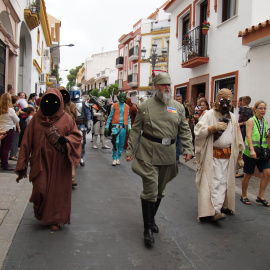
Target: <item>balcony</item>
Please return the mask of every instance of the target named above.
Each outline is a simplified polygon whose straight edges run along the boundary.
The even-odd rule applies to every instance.
[[[123,56],[119,56],[116,60],[116,68],[120,69],[123,68],[124,64],[124,57]]]
[[[200,26],[195,28],[182,37],[182,43],[182,68],[194,68],[201,65],[205,64],[209,62],[209,57],[207,57],[207,35],[203,35],[201,27]]]
[[[135,61],[139,59],[139,46],[134,46],[133,48],[129,49],[129,61]]]
[[[116,79],[115,84],[117,84],[120,91],[121,90],[123,89],[123,80],[121,79],[117,80]]]
[[[170,29],[170,20],[161,20],[159,21],[151,22],[151,31],[158,31],[168,29]]]
[[[129,74],[128,77],[128,85],[131,87],[137,87],[138,85],[138,74],[136,73],[131,73],[133,74]]]
[[[24,17],[27,24],[30,30],[32,30],[37,27],[40,23],[39,18],[39,7],[31,5],[26,9],[24,9]]]

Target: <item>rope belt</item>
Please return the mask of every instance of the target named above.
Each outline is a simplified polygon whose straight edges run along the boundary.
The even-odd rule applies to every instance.
[[[229,159],[231,154],[231,147],[226,148],[222,149],[219,149],[215,147],[213,147],[213,157],[219,159]]]
[[[159,143],[164,145],[168,145],[168,146],[175,143],[175,139],[165,138],[160,139],[160,138],[153,137],[153,136],[148,134],[144,132],[143,131],[142,136],[151,141]]]

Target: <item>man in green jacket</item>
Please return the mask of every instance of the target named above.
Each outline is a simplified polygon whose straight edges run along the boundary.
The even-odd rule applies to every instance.
[[[168,73],[160,73],[154,78],[154,82],[157,93],[151,98],[142,103],[138,108],[137,114],[129,136],[128,147],[126,153],[126,161],[131,161],[135,154],[135,158],[132,164],[132,170],[137,174],[142,177],[143,183],[143,191],[140,196],[142,205],[142,209],[144,224],[144,243],[149,244],[154,243],[153,232],[157,233],[159,230],[155,222],[154,218],[160,204],[161,200],[164,196],[164,191],[167,183],[177,175],[178,171],[175,158],[176,154],[175,138],[178,133],[184,149],[184,158],[186,162],[192,157],[193,153],[192,136],[187,122],[185,116],[185,110],[182,104],[172,100],[171,91],[171,80]]]

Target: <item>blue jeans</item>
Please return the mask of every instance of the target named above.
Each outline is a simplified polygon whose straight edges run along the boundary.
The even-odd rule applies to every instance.
[[[180,140],[180,139],[178,134],[176,137],[176,160],[178,160],[181,154],[182,150],[182,144]]]

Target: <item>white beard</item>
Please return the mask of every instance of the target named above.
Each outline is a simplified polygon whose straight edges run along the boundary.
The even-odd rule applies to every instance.
[[[167,94],[163,92],[158,89],[157,90],[156,96],[160,99],[160,102],[161,100],[164,104],[168,105],[169,101],[172,99],[171,92],[170,90],[168,94]]]

